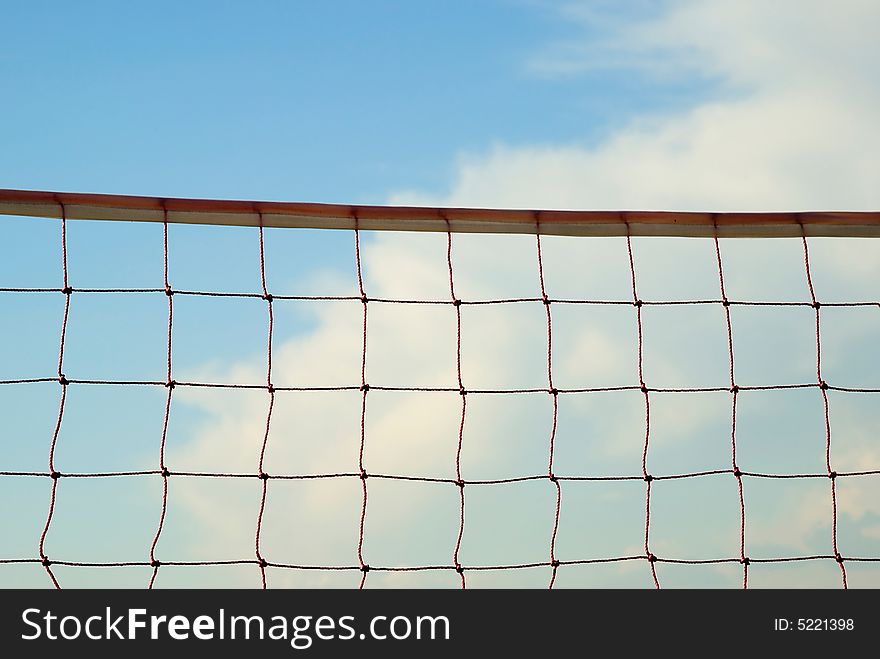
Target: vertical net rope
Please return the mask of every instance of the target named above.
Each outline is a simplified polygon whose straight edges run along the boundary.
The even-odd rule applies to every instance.
[[[464,491],[465,483],[462,478],[461,467],[461,461],[467,406],[467,391],[464,386],[462,378],[461,357],[461,301],[456,295],[455,291],[452,252],[452,231],[447,229],[447,263],[449,279],[450,298],[456,315],[456,374],[458,387],[461,400],[461,407],[455,462],[456,485],[459,491],[459,527],[453,552],[453,565],[460,578],[462,590],[466,589],[466,580],[463,567],[458,559],[465,528],[465,495]]]
[[[161,510],[158,526],[150,548],[150,564],[153,569],[149,583],[148,588],[152,589],[156,580],[161,563],[156,557],[155,553],[164,525],[167,513],[168,503],[168,479],[170,472],[166,465],[165,460],[166,443],[171,409],[172,394],[175,384],[172,378],[172,340],[173,318],[173,290],[170,285],[169,279],[168,226],[166,211],[163,223],[163,267],[164,289],[168,305],[167,328],[166,383],[167,392],[162,426],[159,456],[159,465],[163,489]]]
[[[258,474],[262,485],[259,511],[257,520],[255,542],[255,553],[260,570],[262,588],[266,589],[267,585],[266,574],[267,562],[261,552],[261,539],[263,518],[266,504],[269,476],[264,469],[265,455],[269,438],[272,415],[275,402],[275,388],[272,382],[272,353],[274,322],[273,307],[273,297],[268,291],[266,281],[263,216],[260,213],[259,237],[260,275],[262,291],[262,298],[267,302],[267,353],[266,386],[268,397],[268,402],[265,425],[261,446],[258,465]]]
[[[643,333],[642,314],[643,302],[639,297],[637,292],[636,271],[633,253],[631,237],[628,224],[626,240],[633,299],[632,303],[636,310],[637,332],[637,364],[639,387],[644,396],[645,420],[644,442],[641,462],[642,476],[646,484],[645,508],[644,546],[645,556],[649,565],[654,586],[659,590],[660,586],[655,565],[657,558],[651,551],[649,543],[650,535],[651,505],[651,490],[654,477],[647,471],[647,464],[650,436],[650,391],[644,380],[643,361]]]
[[[552,589],[555,583],[559,562],[556,557],[555,549],[559,523],[561,504],[561,486],[558,479],[554,473],[554,451],[558,420],[558,398],[559,392],[553,382],[552,357],[553,353],[551,301],[548,297],[545,287],[539,216],[535,218],[538,230],[536,232],[537,259],[540,293],[546,314],[547,340],[547,373],[548,387],[547,392],[552,398],[552,420],[549,435],[548,479],[555,488],[556,499],[553,528],[551,533],[549,554],[550,558],[551,574],[548,588]]]
[[[357,217],[355,217],[355,251],[358,288],[363,308],[363,323],[361,361],[360,365],[361,387],[360,440],[359,449],[358,466],[362,487],[362,500],[357,549],[357,555],[362,574],[359,589],[363,589],[371,566],[364,562],[363,554],[364,532],[367,510],[368,496],[367,481],[368,475],[364,465],[364,455],[366,439],[366,421],[367,397],[370,387],[366,380],[368,325],[368,304],[370,300],[365,293],[363,279],[360,243],[360,233],[357,223]]]
[[[806,279],[812,304],[815,313],[816,376],[823,402],[824,425],[825,435],[825,465],[830,484],[832,525],[832,544],[833,556],[840,568],[842,583],[844,589],[848,588],[846,569],[844,565],[844,559],[838,549],[837,525],[838,521],[836,484],[837,472],[832,468],[831,459],[831,426],[828,393],[829,387],[822,376],[820,313],[821,303],[817,301],[813,284],[810,265],[809,250],[805,233],[802,239]]]
[[[730,301],[727,296],[725,287],[721,252],[716,224],[714,239],[715,252],[718,270],[721,300],[724,311],[726,327],[729,365],[730,389],[732,399],[731,408],[731,462],[733,473],[737,483],[740,514],[740,524],[739,547],[740,561],[743,567],[743,589],[748,589],[748,568],[750,561],[745,552],[746,534],[746,513],[743,483],[743,473],[740,469],[737,462],[736,425],[737,413],[737,398],[739,391],[735,378],[733,335],[730,311]]]

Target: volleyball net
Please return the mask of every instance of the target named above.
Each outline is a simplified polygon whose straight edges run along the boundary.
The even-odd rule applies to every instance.
[[[0,305],[10,357],[0,369],[0,394],[8,424],[0,457],[8,532],[0,545],[0,583],[63,586],[68,575],[87,568],[132,569],[131,583],[173,586],[175,569],[234,568],[242,585],[459,586],[590,584],[591,570],[606,575],[600,585],[702,585],[748,585],[755,571],[781,565],[833,566],[837,585],[876,585],[880,558],[879,510],[872,502],[880,477],[875,419],[880,307],[878,213],[722,213],[511,211],[217,201],[0,191],[0,213],[10,216],[6,250],[40,265],[50,253],[61,255],[50,285],[19,280],[11,265],[0,282]],[[88,423],[64,433],[77,390],[152,391],[152,449],[139,444],[130,469],[81,469],[107,460],[87,441]],[[114,235],[98,236],[106,225],[151,227],[152,286],[80,285],[68,233],[86,220],[97,220],[90,253],[112,252]],[[189,245],[199,244],[199,233],[238,228],[225,247],[252,264],[251,291],[176,283],[174,229],[184,224]],[[116,301],[151,300],[152,323],[161,323],[161,355],[139,346],[137,330],[120,339],[134,355],[153,355],[150,378],[126,360],[114,362],[111,376],[90,373],[88,356],[115,321],[112,306],[90,317],[89,300]],[[90,559],[89,543],[103,543],[80,524],[63,533],[66,510],[100,508],[103,494],[75,492],[65,504],[71,484],[87,481],[149,482],[132,508],[100,523],[109,533],[140,538],[140,552]],[[206,367],[179,371],[186,346],[211,344],[218,324],[241,321],[262,327],[244,365],[223,366],[228,351],[217,349]],[[298,275],[272,281],[272,258],[349,274],[346,291],[297,290]],[[232,305],[226,322],[187,311],[190,337],[179,347],[180,306],[191,303]],[[55,236],[42,255],[25,253],[16,241],[34,223]],[[51,318],[58,346],[51,359],[26,360]],[[785,279],[797,293],[780,300],[759,295],[767,272]],[[398,231],[430,235],[407,257],[404,243],[376,243],[375,236],[397,240]],[[46,299],[56,304],[37,326],[22,319]],[[105,405],[91,420],[95,430],[125,413]],[[797,585],[830,585],[826,571],[802,573]],[[21,445],[38,446],[46,464],[36,468],[22,452]],[[202,417],[176,421],[175,407],[196,405]],[[846,271],[824,289],[819,276],[831,267]],[[312,261],[322,237],[335,234],[328,254]],[[664,278],[678,276],[678,289],[664,297]],[[316,310],[291,320],[289,304]],[[507,573],[529,573],[528,582],[504,582]],[[775,359],[789,358],[791,369],[774,374]],[[116,434],[112,450],[124,452],[128,437]],[[697,583],[674,575],[702,568]],[[177,515],[177,539],[168,539],[170,516]],[[209,481],[212,495],[185,488]],[[513,267],[518,288],[503,288]],[[814,251],[828,256],[817,274]],[[175,463],[173,434],[185,460]],[[248,403],[227,403],[227,396],[247,396]],[[208,537],[196,516],[210,517]]]

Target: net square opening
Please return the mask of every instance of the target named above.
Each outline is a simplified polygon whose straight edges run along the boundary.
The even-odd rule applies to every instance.
[[[465,530],[459,555],[460,562],[466,566],[494,566],[541,562],[549,563],[550,540],[555,517],[556,489],[548,479],[504,484],[480,485],[468,485],[465,489]]]
[[[617,562],[568,565],[562,565],[557,572],[557,577],[553,588],[642,588],[646,589],[655,587],[651,575],[647,560],[640,559]]]
[[[820,320],[822,359],[822,378],[830,384],[847,387],[880,389],[880,352],[877,348],[877,338],[880,334],[880,310],[876,307],[822,307]]]
[[[99,567],[87,567],[58,565],[51,568],[63,589],[78,588],[87,588],[91,589],[102,588],[119,588],[142,589],[149,584],[152,574],[152,570],[149,566]],[[48,584],[49,580],[44,571],[44,578]]]
[[[455,462],[458,442],[462,403],[459,392],[392,392],[371,390],[367,398],[365,450],[364,461],[369,473],[455,479]],[[348,465],[348,470],[357,465],[357,447]],[[359,437],[359,428],[357,424],[351,426],[351,435]],[[360,399],[356,409],[360,411]]]
[[[831,459],[833,468],[839,472],[880,470],[880,445],[878,445],[876,428],[880,427],[880,394],[851,393],[829,390],[828,394],[831,425]]]
[[[532,394],[468,394],[461,458],[461,472],[464,480],[476,480],[499,479],[548,473],[549,443],[552,426],[552,396],[541,392]],[[449,442],[450,447],[454,452],[455,447]],[[450,459],[454,459],[454,453],[450,453]]]
[[[713,240],[696,240],[688,238],[648,237],[633,237],[632,242],[633,261],[636,273],[637,294],[640,298],[647,301],[696,300],[720,300],[720,284]]]
[[[264,470],[273,475],[297,475],[357,472],[360,435],[361,391],[306,392],[276,392],[265,458]],[[374,416],[373,411],[382,396],[371,394],[368,401],[368,420]],[[376,435],[368,430],[368,448]],[[371,470],[375,470],[372,459],[366,458]],[[248,468],[253,467],[255,456],[251,456]]]
[[[807,478],[777,479],[746,477],[744,483],[746,514],[746,552],[749,557],[765,559],[832,555],[832,513],[830,483],[829,478]],[[839,575],[838,565],[830,558],[827,564]]]
[[[699,589],[742,588],[743,568],[740,563],[707,564],[679,564],[659,562],[656,567],[659,580],[662,588],[688,588]]]
[[[263,483],[257,478],[199,477],[175,475],[168,477],[168,500],[166,518],[156,550],[156,557],[162,561],[204,561],[255,560],[255,535]],[[143,551],[146,556],[157,528],[162,504],[162,477],[153,477],[153,492],[146,500],[151,512],[149,521],[142,523],[150,532],[150,538]],[[257,566],[251,566],[254,587],[259,585],[259,572]]]
[[[173,390],[166,444],[166,464],[171,471],[258,474],[260,453],[265,434],[270,395],[265,390],[211,388],[178,386]],[[284,437],[283,426],[278,428],[278,436]],[[273,428],[270,428],[269,442],[273,442]]]
[[[455,234],[453,238],[453,263],[456,294],[460,299],[468,301],[513,298],[530,298],[541,297],[538,273],[537,245],[535,235],[515,235]]]
[[[873,239],[864,239],[817,237],[808,239],[811,270],[817,297],[821,302],[878,302],[880,295],[877,283],[880,276],[880,241]]]
[[[628,480],[624,481],[565,481],[561,483],[562,495],[559,524],[556,545],[556,555],[561,560],[607,559],[631,556],[644,556],[645,485],[643,481]],[[553,508],[549,512],[552,523]],[[647,564],[640,566],[647,570]]]
[[[38,545],[45,522],[50,500],[51,482],[49,478],[29,476],[2,476],[0,480],[0,522],[4,531],[0,540],[0,559],[39,558]],[[43,586],[48,585],[49,580],[46,576],[46,584],[40,578],[39,585]]]
[[[735,365],[735,377],[738,385],[763,386],[770,385],[812,383],[817,382],[816,365],[815,310],[807,306],[791,307],[749,306],[734,305],[730,307]]]
[[[358,291],[353,232],[281,228],[264,228],[264,246],[267,287],[270,293],[278,295],[359,296]]]
[[[597,388],[624,386],[638,386],[637,356],[638,332],[631,305],[588,305],[551,303],[553,351],[553,369],[554,385],[561,389]]]
[[[825,442],[824,408],[821,392],[818,388],[740,392],[737,399],[737,455],[740,468],[744,471],[774,474],[825,473]]]
[[[462,377],[466,390],[491,389],[549,388],[547,373],[547,324],[545,310],[540,302],[525,303],[478,305],[461,305],[462,322],[461,352],[462,358]]]
[[[150,386],[91,385],[70,385],[67,392],[63,418],[56,447],[55,458],[56,468],[63,473],[68,472],[135,471],[158,469],[166,396],[165,388]]]
[[[71,298],[65,346],[63,371],[68,379],[127,380],[165,381],[167,354],[167,302],[162,295],[94,294],[73,292]]]
[[[274,323],[272,377],[274,385],[278,387],[299,387],[360,386],[363,339],[363,310],[361,301],[305,301],[275,300],[273,304]],[[264,309],[262,316],[266,317],[268,312]],[[376,305],[370,305],[371,314]]]
[[[169,282],[175,290],[191,291],[242,293],[261,293],[259,238],[259,229],[254,227],[217,226],[203,225],[169,224],[168,230],[169,260]]]
[[[370,303],[368,312],[366,379],[369,384],[390,386],[457,387],[456,366],[456,315],[452,305],[418,305]]]
[[[736,477],[730,474],[719,474],[653,482],[651,489],[651,509],[649,545],[651,552],[662,558],[689,559],[710,559],[739,557],[741,514]]]
[[[60,293],[25,294],[13,293],[0,293],[0,318],[5,319],[0,325],[0,380],[49,377],[57,377],[60,335],[64,310],[64,296]]]
[[[814,559],[812,560],[776,563],[754,563],[749,566],[749,589],[817,588],[838,589],[842,587],[841,573],[839,567],[833,559]]]
[[[805,271],[803,244],[800,238],[757,238],[748,240],[736,239],[721,239],[720,244],[726,292],[729,299],[739,301],[763,301],[767,302],[796,301],[801,302],[810,300]]]
[[[389,567],[443,565],[453,565],[453,552],[459,531],[460,509],[459,488],[451,483],[433,483],[400,481],[381,478],[368,478],[368,504],[364,538],[364,561],[369,564]],[[468,491],[466,495],[466,516]]]
[[[263,556],[271,562],[309,566],[358,566],[357,551],[362,504],[362,486],[358,476],[308,480],[269,480],[266,505],[263,519],[261,549]],[[370,522],[373,508],[368,500],[365,534]],[[252,520],[256,520],[256,508],[251,511]],[[374,484],[370,479],[368,489]]]
[[[52,560],[95,562],[137,561],[148,560],[149,548],[155,534],[161,503],[161,484],[155,476],[120,477],[76,478],[70,477],[59,479],[54,512],[45,543],[45,553]],[[48,492],[45,502],[48,510]],[[51,487],[47,478],[45,485]]]
[[[645,410],[644,395],[639,391],[608,392],[559,395],[557,431],[554,452],[554,470],[558,475],[573,476],[615,476],[641,474],[641,462],[645,432]]]
[[[160,289],[164,287],[163,229],[162,224],[147,222],[67,221],[68,268],[70,284],[75,288],[145,288]]]
[[[730,387],[729,356],[725,318],[721,304],[706,305],[664,306],[642,306],[643,348],[643,362],[644,378],[648,387],[665,388],[683,388]]]
[[[837,508],[838,514],[838,545],[840,553],[846,557],[874,557],[880,555],[880,477],[876,475],[862,475],[858,476],[837,477],[836,482]]]
[[[648,470],[657,475],[669,475],[720,469],[732,469],[731,440],[731,421],[732,393],[718,392],[678,393],[650,392],[651,425],[649,441]]]
[[[58,415],[62,387],[56,382],[47,382],[22,385],[0,385],[0,416],[3,420],[5,441],[0,456],[0,471],[28,471],[47,472],[48,453]]]
[[[542,258],[546,290],[549,297],[553,299],[619,301],[632,302],[631,278],[625,237],[601,238],[576,238],[557,236],[541,236]]]
[[[173,378],[180,382],[195,382],[253,384],[265,385],[266,381],[267,364],[268,313],[266,303],[258,298],[239,299],[198,297],[175,295],[174,300],[173,355]],[[164,364],[164,359],[153,360],[160,366]]]
[[[369,232],[361,234],[361,262],[365,293],[372,298],[415,300],[451,300],[447,255],[447,236],[439,233],[419,233],[407,232],[389,233]],[[458,278],[456,263],[458,255],[457,236],[453,236],[453,257],[454,279]],[[456,280],[456,294],[459,286]]]

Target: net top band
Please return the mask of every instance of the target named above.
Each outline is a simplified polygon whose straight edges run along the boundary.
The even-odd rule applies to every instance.
[[[218,225],[361,230],[531,234],[579,236],[602,236],[765,237],[834,236],[845,237],[880,237],[880,211],[842,211],[715,213],[709,212],[524,210],[357,205],[194,199],[0,189],[0,214],[22,216],[92,220],[141,221]]]

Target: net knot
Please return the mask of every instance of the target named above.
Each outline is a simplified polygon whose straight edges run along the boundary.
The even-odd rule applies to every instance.
[[[841,554],[836,552],[834,556],[835,560],[840,564],[844,563],[844,559]]]
[[[266,293],[262,295],[262,299],[270,303],[272,303],[274,299],[274,295],[267,293]]]
[[[559,567],[560,566],[560,562],[558,559],[554,559],[551,561],[551,565],[554,569]]]
[[[462,396],[466,396],[468,393],[468,391],[463,387],[462,386],[459,390],[459,394]]]
[[[165,387],[169,389],[174,389],[176,385],[177,384],[175,380],[169,380],[165,383]]]
[[[360,299],[361,299],[361,302],[365,305],[370,301],[368,297],[366,295],[362,295]]]
[[[162,477],[165,478],[172,476],[170,471],[167,467],[163,467],[160,473],[161,473]]]
[[[270,383],[269,383],[267,387],[267,389],[268,393],[273,394],[276,392],[276,389],[274,385]]]
[[[456,307],[460,307],[462,303],[462,301],[461,300],[456,298],[457,299],[453,299],[452,304]]]
[[[740,387],[739,386],[734,384],[730,389],[730,392],[733,393],[739,393],[740,389]]]
[[[819,380],[819,385],[820,389],[824,391],[828,390],[829,386],[824,380]]]
[[[814,301],[811,306],[815,309],[817,309],[817,310],[821,308],[821,303],[817,301]]]
[[[555,387],[551,387],[548,391],[549,394],[553,396],[557,396],[559,394],[559,390]]]
[[[59,383],[63,386],[68,386],[66,385],[70,384],[69,380],[62,374],[60,374],[58,379]]]
[[[639,388],[642,393],[648,393],[648,387],[643,383],[642,383]]]
[[[368,478],[368,473],[364,470],[362,469],[360,472],[360,479],[364,481]]]
[[[170,286],[166,286],[164,290],[165,295],[169,297],[169,298],[173,296],[174,295],[174,291],[173,290]]]
[[[464,570],[463,566],[461,564],[457,563],[455,565],[455,569],[457,573],[462,574],[463,574]]]
[[[741,563],[742,564],[746,566],[750,565],[750,559],[747,557],[742,557],[740,561]]]
[[[65,286],[65,287],[61,289],[61,292],[66,295],[71,295],[74,289],[73,288],[69,286]]]
[[[261,471],[259,474],[259,478],[264,481],[268,480],[270,476],[269,475],[268,473]]]
[[[548,477],[549,477],[549,480],[554,483],[558,483],[558,478],[551,472]]]
[[[50,477],[54,480],[56,480],[62,477],[62,473],[54,470],[50,473]]]
[[[48,558],[49,557],[43,557],[41,563],[44,567],[49,567],[53,564],[52,563]]]
[[[360,568],[362,572],[366,573],[370,571],[370,565],[368,564],[362,564],[361,568]]]
[[[465,486],[465,482],[461,479],[458,480],[454,482],[458,487],[463,489]]]
[[[153,559],[150,564],[152,568],[158,568],[161,566],[161,562],[159,560]]]
[[[654,479],[654,477],[650,474],[645,474],[643,477],[644,481],[648,483],[652,482]]]
[[[370,385],[366,383],[365,383],[361,385],[360,390],[361,391],[365,393],[369,391],[370,389]]]
[[[837,475],[838,475],[836,471],[830,471],[828,475],[831,480],[832,480],[836,479]]]
[[[643,301],[639,299],[636,299],[633,303],[635,307],[640,308],[643,306]]]
[[[542,294],[542,301],[544,305],[549,306],[551,303],[551,301],[546,294]]]
[[[726,297],[722,299],[722,305],[725,307],[729,307],[731,303],[730,302]]]
[[[268,563],[263,557],[259,557],[259,561],[258,564],[261,569],[266,569],[264,568],[268,567]]]
[[[647,555],[647,559],[648,559],[650,563],[654,563],[658,560],[656,556],[654,554],[650,553]]]
[[[741,477],[743,472],[737,467],[735,467],[733,473],[737,478],[740,478]]]

